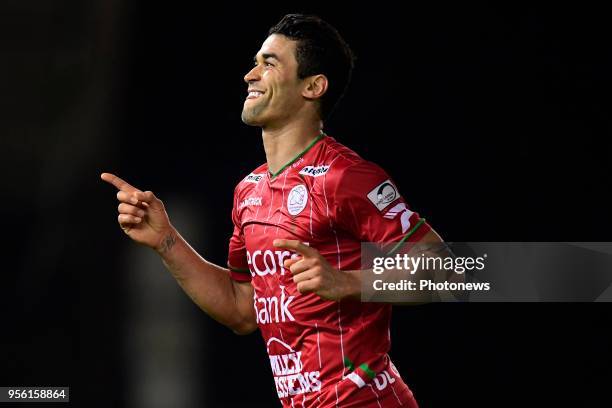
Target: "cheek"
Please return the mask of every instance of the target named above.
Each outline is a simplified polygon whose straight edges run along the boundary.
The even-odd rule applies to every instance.
[[[271,71],[267,71],[263,73],[262,78],[265,82],[264,82],[266,86],[277,90],[285,88],[289,86],[289,81],[280,74],[281,73]]]
[[[261,77],[265,82],[265,83],[269,85],[274,83],[276,80],[272,72],[270,71],[264,71]]]

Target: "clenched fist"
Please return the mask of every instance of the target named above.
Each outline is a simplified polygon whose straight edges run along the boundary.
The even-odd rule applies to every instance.
[[[324,299],[337,301],[347,298],[358,298],[360,291],[359,271],[342,271],[334,269],[328,262],[316,249],[306,245],[296,240],[276,239],[273,243],[274,247],[290,250],[298,253],[302,257],[287,259],[284,262],[284,267],[290,270],[293,276],[293,281],[296,283],[298,291],[303,294],[308,293],[314,293]]]

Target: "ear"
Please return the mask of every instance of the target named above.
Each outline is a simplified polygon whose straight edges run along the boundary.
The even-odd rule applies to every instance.
[[[302,96],[306,98],[312,100],[321,98],[324,95],[328,88],[328,80],[326,76],[321,74],[322,75],[314,75],[309,77],[305,79],[305,86],[302,92]]]

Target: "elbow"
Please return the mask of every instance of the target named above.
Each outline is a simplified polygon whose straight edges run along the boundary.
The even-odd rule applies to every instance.
[[[250,334],[254,332],[258,327],[256,321],[246,320],[233,325],[232,326],[231,328],[234,333],[241,336]]]

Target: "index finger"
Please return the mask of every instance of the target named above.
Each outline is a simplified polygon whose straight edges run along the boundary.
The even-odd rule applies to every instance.
[[[308,246],[297,240],[277,239],[273,241],[273,245],[278,248],[290,249],[302,255],[307,256],[313,256],[318,252],[313,248]]]
[[[119,177],[113,174],[109,173],[101,173],[101,179],[114,186],[119,190],[129,192],[139,192],[140,190],[134,187]]]

